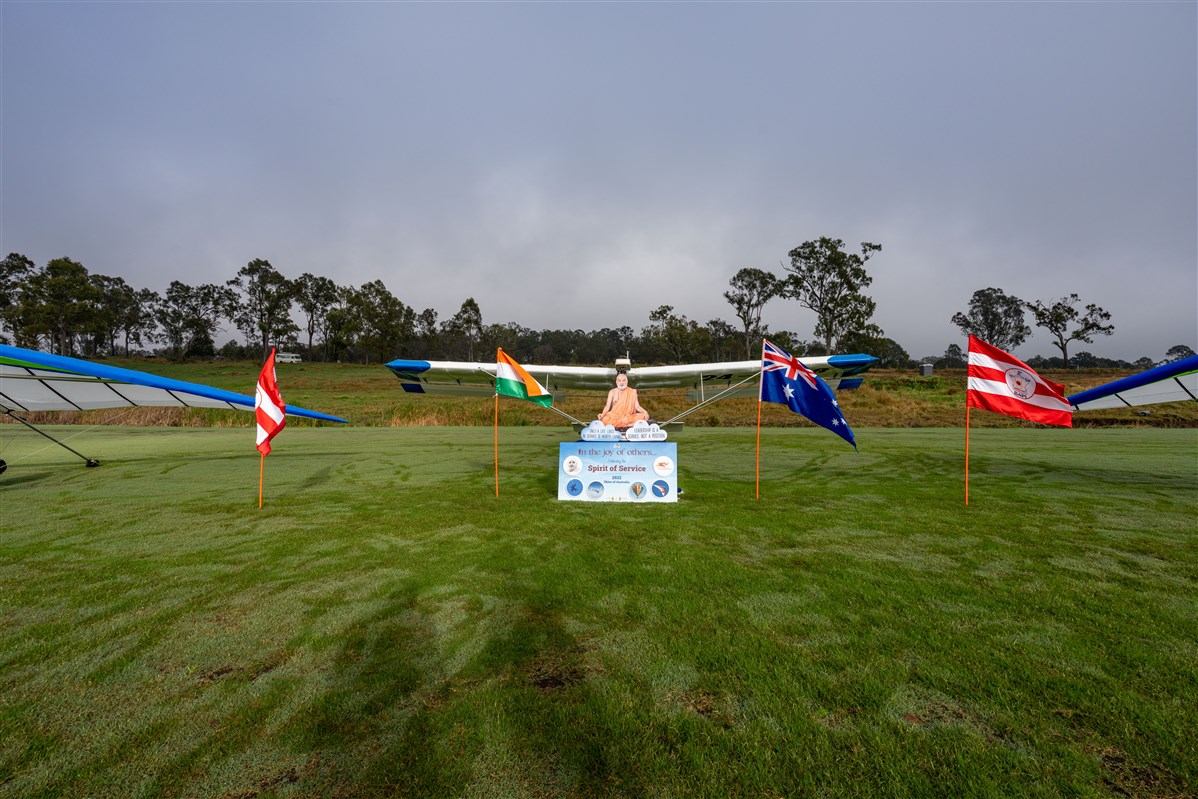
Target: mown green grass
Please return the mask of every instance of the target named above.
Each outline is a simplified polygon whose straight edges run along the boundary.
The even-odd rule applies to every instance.
[[[963,430],[858,430],[859,454],[823,430],[764,430],[761,499],[754,500],[754,437],[749,430],[690,430],[678,439],[683,493],[677,505],[563,503],[555,500],[558,430],[502,427],[500,497],[494,497],[491,431],[485,428],[287,428],[266,463],[266,504],[257,510],[258,460],[248,431],[238,429],[56,428],[102,466],[94,470],[21,428],[0,429],[0,454],[11,466],[0,479],[0,796],[664,797],[669,796],[1188,796],[1198,790],[1198,643],[1198,434],[1193,430],[976,429],[972,434],[970,507],[963,506]]]

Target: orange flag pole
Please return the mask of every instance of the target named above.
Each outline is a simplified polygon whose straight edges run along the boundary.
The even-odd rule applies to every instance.
[[[762,393],[764,376],[765,341],[763,338],[762,345],[762,353],[761,357],[762,363],[759,367],[757,424],[755,462],[755,483],[756,499],[760,499],[760,443],[761,433]]]
[[[260,470],[258,506],[261,510],[263,502],[263,485],[264,467],[265,455],[260,453]]]
[[[970,408],[967,404],[966,434],[965,439],[965,505],[968,506],[969,502],[969,441],[970,419]]]
[[[499,497],[499,470],[498,447],[498,411],[499,407],[498,392],[494,397],[494,450],[495,472],[495,496]]]
[[[761,428],[761,411],[762,403],[759,397],[757,416],[756,450],[755,459],[755,463],[756,475],[755,479],[756,489],[756,498],[760,499],[760,450]]]

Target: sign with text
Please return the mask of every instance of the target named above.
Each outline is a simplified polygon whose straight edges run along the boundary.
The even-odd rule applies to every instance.
[[[677,458],[677,444],[673,442],[579,441],[559,444],[559,471],[558,500],[641,502],[676,502],[678,469]]]

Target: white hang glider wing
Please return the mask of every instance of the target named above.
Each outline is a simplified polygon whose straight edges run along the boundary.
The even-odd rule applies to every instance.
[[[205,385],[170,379],[147,373],[0,344],[0,412],[82,410],[140,406],[212,408],[254,410],[254,398]],[[288,404],[287,415],[337,422],[347,420]]]
[[[1193,356],[1159,366],[1129,377],[1114,381],[1073,395],[1067,398],[1076,411],[1130,407],[1176,401],[1198,400],[1198,356]]]
[[[204,385],[170,379],[147,373],[0,344],[0,414],[6,415],[82,458],[89,467],[99,465],[98,461],[88,458],[21,417],[17,412],[81,410],[149,406],[254,410],[255,398]],[[286,415],[345,423],[341,418],[289,405],[286,409]],[[8,467],[0,459],[0,474]]]
[[[761,372],[762,360],[743,361],[666,366],[631,367],[623,370],[613,367],[554,366],[521,364],[525,370],[551,391],[580,390],[606,390],[611,388],[619,371],[626,371],[630,384],[639,390],[666,389],[689,389],[698,392],[698,399],[736,388],[723,396],[757,396],[758,389],[754,384],[735,385]],[[494,395],[494,364],[450,361],[401,360],[385,364],[399,380],[404,391],[415,394],[475,396]],[[862,381],[861,375],[878,361],[873,356],[859,354],[801,358],[803,363],[837,390],[856,388]]]
[[[574,390],[602,391],[613,387],[617,373],[626,372],[631,385],[639,391],[661,389],[687,390],[688,400],[696,403],[673,418],[660,422],[661,428],[679,429],[683,417],[714,401],[734,397],[757,397],[759,390],[756,378],[762,370],[762,360],[664,366],[631,367],[623,358],[613,367],[554,366],[522,364],[524,369],[551,392]],[[410,360],[400,359],[385,364],[400,381],[404,392],[419,395],[491,396],[495,393],[495,365],[470,362]],[[799,359],[837,391],[855,388],[862,383],[861,375],[878,361],[873,356],[859,354]],[[576,431],[581,431],[587,424],[552,406],[548,407],[571,421]]]

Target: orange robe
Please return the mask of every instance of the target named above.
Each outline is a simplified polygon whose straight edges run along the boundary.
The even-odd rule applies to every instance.
[[[610,411],[603,415],[600,420],[605,425],[609,424],[617,428],[624,428],[632,426],[638,420],[648,421],[648,414],[636,410],[638,403],[638,398],[636,389],[629,387],[617,392],[617,397]]]

